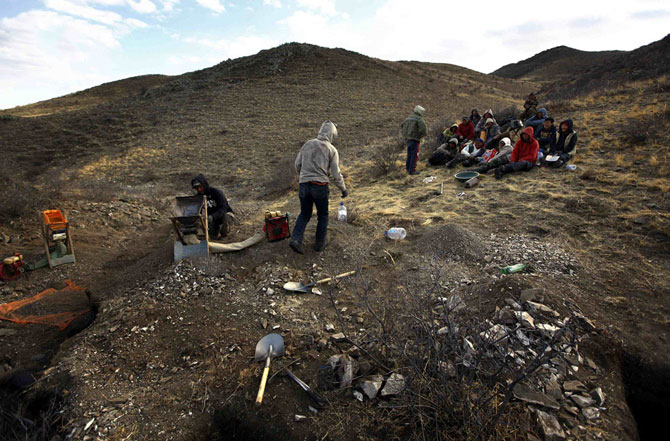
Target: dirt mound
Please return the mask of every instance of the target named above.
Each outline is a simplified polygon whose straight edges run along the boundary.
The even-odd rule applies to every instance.
[[[417,242],[417,247],[424,254],[434,254],[441,257],[448,257],[458,260],[482,260],[487,252],[488,247],[479,237],[478,235],[456,224],[450,224],[432,229],[423,234]]]

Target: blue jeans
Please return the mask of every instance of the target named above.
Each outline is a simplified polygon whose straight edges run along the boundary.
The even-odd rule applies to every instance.
[[[325,244],[326,240],[328,223],[329,189],[329,185],[319,185],[311,183],[301,183],[299,186],[299,194],[301,211],[296,221],[292,236],[292,241],[302,244],[305,229],[312,215],[314,205],[316,206],[317,214],[316,244]]]
[[[410,138],[407,142],[407,150],[406,169],[409,174],[415,171],[416,165],[418,161],[419,145],[419,141],[414,140]]]

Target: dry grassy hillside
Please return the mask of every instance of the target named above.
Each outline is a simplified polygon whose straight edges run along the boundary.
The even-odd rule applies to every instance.
[[[34,117],[63,112],[85,109],[99,105],[106,104],[119,99],[146,93],[150,88],[162,85],[172,80],[172,77],[164,75],[143,75],[107,83],[64,96],[10,109],[0,110],[0,118],[19,117]]]
[[[28,118],[0,118],[0,152],[13,158],[11,169],[5,168],[0,219],[0,252],[8,255],[18,249],[32,259],[42,251],[34,210],[55,206],[66,209],[74,225],[78,264],[31,272],[30,277],[0,287],[0,302],[18,300],[69,278],[88,288],[96,319],[80,333],[0,322],[0,398],[9,410],[0,415],[0,431],[41,439],[61,438],[218,440],[529,439],[552,439],[535,408],[553,416],[566,439],[652,439],[667,412],[668,380],[670,189],[668,82],[664,76],[554,102],[538,97],[557,121],[572,117],[579,135],[576,171],[537,169],[496,180],[487,174],[478,187],[466,190],[452,178],[455,170],[426,167],[435,132],[473,107],[502,109],[521,104],[526,93],[539,85],[483,75],[452,65],[382,61],[346,51],[290,44],[181,76],[143,93],[85,109]],[[174,264],[167,200],[189,191],[190,176],[202,171],[227,192],[239,218],[228,241],[242,240],[258,230],[265,209],[299,212],[290,163],[301,144],[314,135],[326,117],[340,124],[337,145],[350,192],[348,223],[330,222],[328,247],[320,255],[310,249],[314,221],[307,230],[305,256],[293,254],[285,242],[263,243],[242,252]],[[316,372],[332,355],[347,354],[356,361],[359,373],[352,388],[321,390],[329,405],[317,411],[296,385],[280,375],[273,380],[261,408],[252,405],[262,367],[251,360],[257,340],[272,330],[283,335],[288,351],[272,371],[293,362],[290,369],[313,387],[321,383]],[[432,137],[424,142],[418,177],[403,173],[403,146],[398,143],[398,125],[417,102],[424,106]],[[407,379],[406,390],[397,396],[357,400],[358,380],[397,372]],[[322,289],[322,295],[289,295],[280,288],[287,280],[308,281],[354,269],[358,275]],[[512,390],[517,381],[557,398],[546,407],[521,401]],[[511,309],[518,302],[540,322],[562,327],[555,335],[520,325]],[[584,414],[571,397],[576,384],[579,394],[602,388],[608,401]],[[26,370],[39,380],[19,396],[9,386]],[[501,276],[500,267],[521,262],[531,265],[528,273]],[[397,243],[383,238],[390,226],[406,227],[408,238]],[[530,291],[552,314],[522,301]],[[510,334],[492,344],[489,333],[510,326]],[[39,428],[21,426],[27,420],[43,421]],[[332,192],[331,210],[340,199]]]

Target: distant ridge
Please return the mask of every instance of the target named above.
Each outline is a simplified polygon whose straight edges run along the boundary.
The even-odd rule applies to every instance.
[[[523,79],[542,82],[549,82],[559,80],[564,77],[575,74],[575,67],[579,66],[580,70],[588,69],[614,57],[623,52],[619,51],[609,51],[591,52],[579,50],[565,46],[559,46],[541,52],[527,59],[503,66],[490,74],[504,78]]]

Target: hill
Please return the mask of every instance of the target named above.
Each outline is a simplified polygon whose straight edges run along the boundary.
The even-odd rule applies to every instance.
[[[98,161],[107,160],[104,166],[131,179],[141,177],[147,169],[163,167],[165,174],[181,174],[183,165],[171,162],[173,169],[165,168],[165,158],[177,155],[190,163],[189,170],[210,169],[212,173],[228,175],[235,170],[238,179],[258,182],[257,162],[276,163],[314,133],[324,119],[331,118],[340,124],[344,148],[396,132],[399,123],[416,103],[421,103],[434,118],[449,114],[453,118],[468,112],[471,106],[509,106],[529,88],[469,70],[440,64],[390,62],[371,58],[340,49],[331,50],[304,44],[286,44],[250,57],[226,61],[210,68],[182,75],[141,95],[137,93],[85,109],[50,114],[39,118],[7,118],[0,126],[0,151],[13,151],[12,159],[31,176],[42,174],[47,167],[76,166],[87,170],[103,165]],[[59,101],[61,108],[69,108],[77,98],[69,96]],[[212,163],[209,150],[216,150],[224,161]],[[237,170],[227,169],[234,157]],[[123,151],[132,151],[129,157],[123,157]],[[21,115],[22,107],[11,111]]]
[[[574,76],[576,72],[587,70],[607,60],[620,53],[620,51],[603,51],[593,52],[583,51],[564,46],[559,46],[541,52],[527,59],[506,65],[494,71],[491,75],[506,78],[520,79],[548,83],[559,81]]]
[[[172,80],[172,76],[162,75],[143,75],[115,81],[107,83],[60,97],[42,101],[28,105],[20,106],[10,109],[0,110],[0,115],[9,115],[25,117],[40,116],[67,111],[82,110],[97,105],[109,103],[115,100],[135,95],[141,95],[151,88],[164,84]]]

